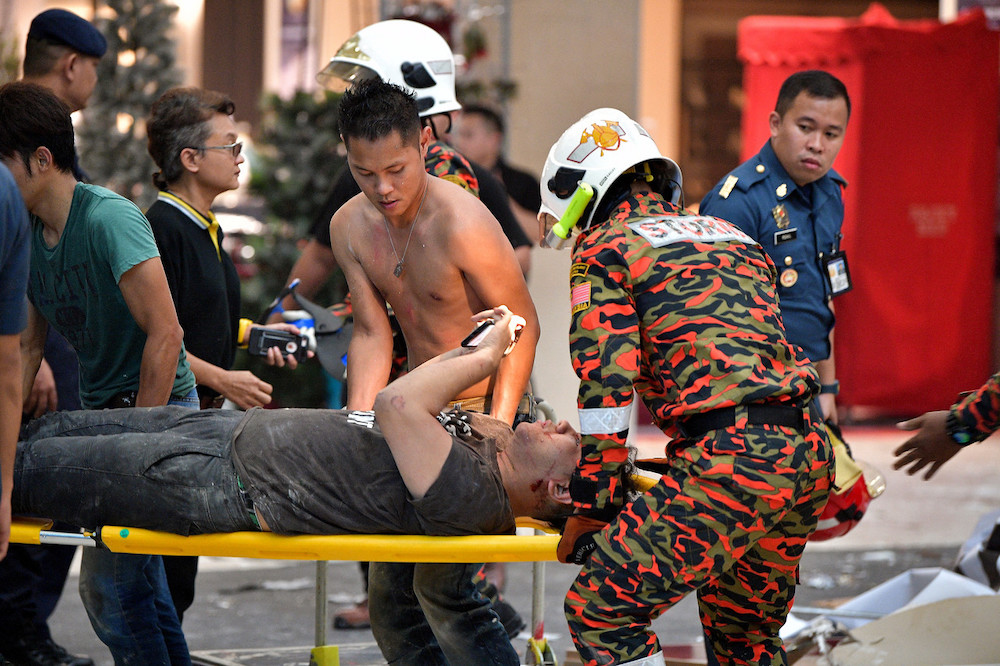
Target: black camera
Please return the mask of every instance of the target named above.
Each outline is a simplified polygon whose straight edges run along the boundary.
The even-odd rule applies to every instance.
[[[250,330],[247,349],[251,355],[260,356],[266,356],[270,348],[277,347],[281,350],[282,354],[292,356],[298,361],[304,360],[307,356],[309,344],[309,338],[304,335],[296,334],[282,330],[277,330],[255,326]]]

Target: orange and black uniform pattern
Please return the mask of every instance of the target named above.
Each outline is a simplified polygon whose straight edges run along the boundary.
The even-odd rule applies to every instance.
[[[425,167],[427,172],[432,175],[457,184],[476,196],[479,197],[479,181],[467,159],[442,141],[434,141],[428,147],[425,157]]]
[[[976,434],[971,441],[981,441],[985,439],[1000,427],[1000,372],[990,378],[983,386],[961,400],[951,408],[959,425],[968,432]]]
[[[583,455],[571,488],[580,512],[609,517],[624,501],[620,484],[633,390],[641,397],[661,430],[675,438],[668,447],[668,471],[648,493],[626,505],[596,538],[597,547],[567,595],[565,611],[577,647],[588,665],[618,663],[642,658],[660,650],[648,622],[691,591],[698,590],[702,621],[722,663],[753,664],[785,663],[778,632],[791,604],[799,557],[828,496],[833,458],[828,440],[805,407],[819,389],[816,371],[786,342],[777,303],[774,266],[759,245],[732,225],[717,219],[692,215],[654,195],[637,195],[622,202],[607,220],[582,233],[576,242],[571,273],[572,318],[569,348],[580,381],[579,402]],[[801,427],[748,424],[746,405],[779,405],[802,410]],[[686,418],[731,407],[735,424],[685,439],[683,428]]]

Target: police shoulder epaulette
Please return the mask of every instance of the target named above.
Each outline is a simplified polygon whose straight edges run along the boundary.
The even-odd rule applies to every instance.
[[[732,171],[725,179],[719,191],[719,196],[725,200],[735,191],[747,192],[751,187],[762,180],[766,177],[766,169],[763,164],[750,162],[745,162]]]
[[[729,174],[719,191],[719,196],[724,199],[727,199],[738,181],[738,177],[732,174]]]

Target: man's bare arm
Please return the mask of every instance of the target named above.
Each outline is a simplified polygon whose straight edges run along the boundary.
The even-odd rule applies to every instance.
[[[375,403],[376,418],[389,446],[400,473],[410,493],[416,498],[422,497],[437,479],[452,447],[451,437],[435,418],[454,396],[494,373],[505,352],[515,340],[517,327],[524,321],[514,316],[503,306],[478,314],[477,318],[491,317],[497,322],[487,337],[475,348],[458,348],[432,359],[399,378],[378,393]]]
[[[392,359],[392,333],[385,301],[352,251],[349,236],[352,208],[350,203],[340,209],[331,222],[331,239],[336,260],[343,269],[351,298],[354,325],[347,355],[347,408],[354,410],[367,410],[372,408],[378,391],[385,387],[388,381]]]
[[[36,373],[30,390],[23,395],[23,413],[35,419],[49,411],[56,411],[58,404],[58,392],[53,373],[50,366],[43,356],[42,360]]]
[[[123,274],[119,281],[119,288],[134,319],[147,336],[141,361],[139,388],[135,405],[144,407],[165,405],[170,397],[177,370],[177,365],[183,339],[183,331],[179,324],[160,258],[154,257],[137,264]]]
[[[28,306],[27,326],[20,336],[21,391],[23,396],[30,392],[43,357],[45,341],[48,329],[48,322],[29,301]]]
[[[525,320],[525,326],[516,349],[501,362],[492,386],[492,398],[491,415],[512,424],[520,401],[527,387],[532,369],[536,344],[540,335],[539,323],[532,299],[511,247],[495,220],[483,219],[476,233],[455,234],[455,260],[482,303],[503,303]],[[483,208],[484,215],[490,214]]]
[[[814,363],[821,384],[828,385],[834,384],[837,380],[834,350],[834,329],[831,329],[828,336],[830,354],[828,358]],[[824,419],[836,424],[839,420],[836,404],[836,395],[832,393],[820,393],[818,397]],[[832,301],[829,309],[834,310]]]

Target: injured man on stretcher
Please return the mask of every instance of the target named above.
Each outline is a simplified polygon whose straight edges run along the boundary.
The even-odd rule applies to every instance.
[[[371,413],[309,409],[195,410],[165,407],[53,413],[37,422],[16,450],[13,514],[56,519],[87,528],[110,524],[173,532],[181,535],[257,530],[288,534],[395,534],[462,535],[512,533],[516,516],[524,515],[551,522],[573,511],[567,486],[579,458],[579,436],[566,422],[521,423],[516,430],[488,416],[458,411],[440,412],[454,395],[494,373],[502,357],[515,345],[519,319],[502,306],[476,315],[478,320],[493,319],[496,325],[477,347],[455,349],[421,365],[380,391]]]

